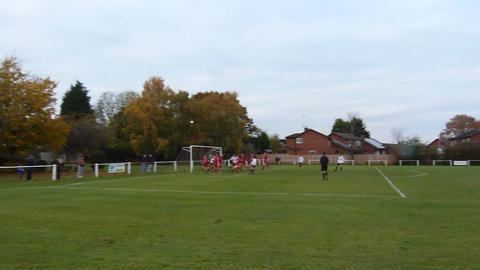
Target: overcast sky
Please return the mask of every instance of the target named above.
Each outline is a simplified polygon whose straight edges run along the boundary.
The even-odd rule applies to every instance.
[[[480,1],[443,0],[359,0],[239,1],[187,0],[165,1],[117,0],[113,1],[81,0],[75,1],[57,0],[1,0],[0,17],[0,57],[17,56],[24,69],[38,76],[49,76],[59,83],[57,90],[58,106],[68,87],[78,79],[89,88],[93,106],[102,92],[111,91],[118,93],[128,90],[141,91],[143,82],[151,76],[161,76],[171,88],[192,93],[209,90],[238,92],[241,105],[246,106],[256,125],[270,134],[277,134],[283,137],[302,130],[306,126],[328,134],[336,118],[347,118],[347,113],[355,113],[364,120],[373,137],[385,142],[392,142],[391,129],[403,129],[406,136],[419,135],[425,142],[435,138],[454,114],[468,114],[480,119]]]

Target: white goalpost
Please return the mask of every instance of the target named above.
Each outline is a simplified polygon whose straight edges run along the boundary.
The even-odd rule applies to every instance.
[[[369,166],[377,164],[384,164],[382,165],[386,166],[388,165],[388,161],[386,160],[368,160],[368,164]]]
[[[199,163],[204,155],[209,155],[217,153],[221,155],[223,155],[222,147],[217,146],[195,145],[189,145],[191,146],[181,148],[183,153],[176,157],[178,162],[179,158],[181,162],[183,160],[188,161],[188,165],[190,173],[192,173],[194,169],[195,162]],[[188,154],[186,155],[186,157],[184,153]]]
[[[412,164],[416,166],[420,166],[420,160],[399,160],[399,166],[408,165],[412,165]]]

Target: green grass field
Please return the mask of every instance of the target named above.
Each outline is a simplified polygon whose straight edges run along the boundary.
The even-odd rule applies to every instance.
[[[348,167],[341,173],[330,172],[330,181],[322,182],[319,167],[314,165],[301,168],[290,166],[273,167],[268,171],[258,170],[255,176],[243,174],[206,175],[185,173],[87,178],[76,180],[71,177],[56,182],[46,180],[27,183],[17,180],[0,179],[0,269],[480,269],[480,167],[376,167],[359,166]],[[384,173],[398,191],[380,173]],[[407,197],[402,198],[398,190]]]

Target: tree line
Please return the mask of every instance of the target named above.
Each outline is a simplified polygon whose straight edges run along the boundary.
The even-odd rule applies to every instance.
[[[467,160],[480,159],[480,142],[464,140],[457,140],[456,138],[469,132],[478,130],[480,133],[480,121],[473,116],[462,114],[458,114],[448,120],[444,129],[440,132],[437,143],[430,145],[430,142],[423,142],[419,136],[405,136],[403,129],[393,129],[392,133],[395,143],[394,148],[399,158],[407,160],[437,160],[441,159],[452,160]]]
[[[76,81],[64,95],[60,108],[60,114],[55,113],[55,90],[57,83],[50,78],[42,78],[23,72],[16,57],[7,57],[0,65],[0,156],[5,160],[18,160],[28,153],[44,151],[52,151],[75,156],[80,153],[95,161],[132,159],[143,153],[152,153],[159,159],[174,159],[181,147],[193,144],[222,146],[226,152],[242,152],[263,151],[273,145],[279,145],[279,135],[268,136],[266,132],[259,129],[248,115],[247,108],[240,104],[237,93],[212,91],[201,92],[191,95],[185,91],[173,91],[161,77],[152,77],[146,80],[140,94],[134,91],[127,91],[117,94],[110,92],[102,93],[96,105],[92,107],[88,89],[82,82]]]
[[[111,92],[102,93],[96,105],[92,107],[88,89],[82,82],[76,81],[65,94],[62,100],[59,115],[55,111],[55,90],[57,83],[49,77],[43,78],[24,72],[15,57],[6,57],[0,66],[0,161],[22,159],[26,154],[50,151],[76,156],[80,152],[92,161],[109,161],[133,159],[143,153],[155,154],[158,159],[174,159],[181,147],[193,144],[222,146],[227,153],[245,152],[249,153],[260,152],[270,149],[276,152],[282,149],[281,141],[278,135],[269,136],[266,132],[257,127],[249,116],[246,107],[241,105],[236,93],[227,91],[223,92],[213,91],[199,92],[192,95],[182,90],[176,91],[167,86],[161,77],[151,77],[145,81],[141,92],[125,91],[118,94]],[[445,152],[440,154],[417,136],[405,137],[401,129],[392,130],[397,153],[401,159],[478,158],[480,151],[478,144],[472,143],[448,144],[450,139],[475,129],[480,129],[480,121],[469,115],[456,115],[447,122],[439,137],[445,144]],[[346,120],[339,118],[334,121],[331,132],[349,133],[359,137],[369,138],[370,134],[363,119],[351,113]]]

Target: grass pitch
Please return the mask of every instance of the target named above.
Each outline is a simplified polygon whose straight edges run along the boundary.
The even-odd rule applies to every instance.
[[[343,172],[330,172],[330,180],[324,183],[321,179],[319,167],[314,165],[301,168],[290,166],[273,167],[268,171],[257,170],[256,175],[237,174],[209,175],[183,173],[76,179],[70,178],[59,181],[36,181],[28,183],[0,178],[0,269],[479,269],[480,262],[480,167],[376,167],[345,167]],[[398,190],[407,197],[402,198]]]

